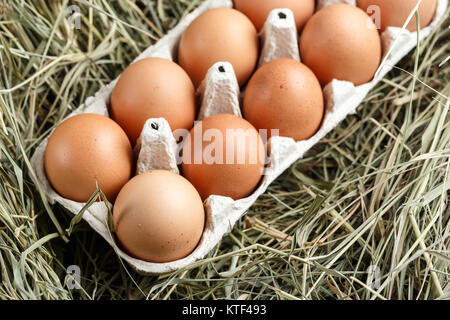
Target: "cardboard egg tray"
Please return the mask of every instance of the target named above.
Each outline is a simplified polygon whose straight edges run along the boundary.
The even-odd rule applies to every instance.
[[[231,229],[236,222],[277,177],[334,128],[349,114],[354,114],[358,106],[369,92],[392,68],[401,59],[417,45],[417,33],[399,28],[389,28],[382,34],[383,52],[383,61],[372,81],[356,87],[350,82],[334,80],[323,89],[326,105],[326,113],[322,126],[316,134],[308,140],[296,142],[292,138],[274,137],[271,141],[270,163],[259,186],[249,197],[235,201],[230,198],[212,195],[205,201],[206,223],[202,238],[194,251],[188,257],[168,263],[151,263],[131,257],[116,244],[113,236],[108,227],[108,210],[104,202],[93,203],[84,213],[82,218],[114,248],[118,255],[140,273],[153,275],[166,273],[183,268],[206,256]],[[231,64],[224,61],[215,64],[209,70],[197,93],[201,102],[197,120],[219,113],[229,113],[241,116],[240,103],[242,96]],[[178,173],[177,160],[177,144],[165,119],[148,119],[135,148],[137,160],[137,174],[154,169],[164,169]],[[292,13],[289,9],[276,9],[270,14],[260,35],[261,47],[260,65],[279,58],[291,58],[299,61],[298,37]],[[185,17],[180,23],[158,42],[144,51],[135,61],[152,56],[174,60],[177,56],[177,47],[182,34],[189,24],[202,13],[213,8],[233,6],[232,0],[206,0],[194,11]],[[85,204],[72,201],[57,194],[48,181],[44,169],[44,155],[48,140],[48,136],[37,148],[31,160],[33,166],[50,202],[60,204],[76,216]],[[117,80],[100,89],[94,96],[89,98],[67,117],[82,113],[94,113],[109,116],[108,107],[111,94]],[[419,32],[420,39],[427,37],[443,18],[448,4],[448,0],[439,0],[435,16],[431,24]],[[318,0],[318,8],[337,3],[347,3],[355,6],[355,0]]]

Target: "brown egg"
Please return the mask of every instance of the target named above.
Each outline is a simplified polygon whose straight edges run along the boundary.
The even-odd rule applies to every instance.
[[[205,215],[202,201],[197,191],[186,179],[179,175],[168,171],[156,170],[144,173],[135,177],[127,183],[119,193],[113,209],[113,219],[116,235],[123,248],[133,256],[139,259],[157,263],[169,262],[183,258],[190,254],[196,247],[202,235],[205,222]]]
[[[369,6],[379,6],[379,14],[381,31],[384,31],[388,26],[403,27],[404,24],[412,11],[417,4],[418,0],[357,0],[357,5],[369,14],[374,15],[373,9],[368,11]],[[438,0],[422,0],[422,1],[419,7],[419,16],[421,29],[428,26],[434,16],[437,6]],[[406,27],[409,31],[417,31],[417,22],[415,16],[414,16]]]
[[[290,137],[297,141],[310,138],[320,127],[324,112],[324,101],[321,87],[319,82],[311,70],[302,63],[288,59],[280,59],[269,62],[257,70],[250,80],[245,92],[243,109],[245,118],[258,130],[265,129],[270,137],[271,130],[278,129],[280,136]]]
[[[121,188],[131,178],[134,167],[134,163],[131,145],[126,135],[119,125],[109,118],[98,114],[81,114],[69,118],[60,124],[50,136],[45,153],[44,164],[47,177],[54,189],[63,197],[78,202],[86,202],[96,190],[98,185],[110,202],[113,202]]]
[[[180,42],[178,55],[179,63],[187,72],[197,87],[200,85],[210,67],[217,62],[227,62],[231,63],[234,69],[239,85],[245,84],[253,71],[256,65],[258,57],[259,43],[256,30],[250,20],[243,14],[236,10],[228,8],[218,8],[207,11],[194,20],[186,30],[183,35]]]
[[[293,12],[297,28],[298,31],[305,25],[307,21],[313,14],[315,6],[315,0],[241,0],[234,0],[234,5],[236,9],[244,13],[253,23],[258,30],[261,30],[265,23],[270,12],[275,9],[288,8]]]
[[[319,80],[323,87],[334,79],[350,81],[356,85],[360,85],[369,82],[373,77],[380,63],[382,52],[380,36],[370,18],[362,9],[346,4],[339,4],[326,7],[315,13],[303,29],[300,40],[300,50],[302,62],[312,70]]]
[[[255,128],[246,120],[230,114],[219,114],[198,122],[185,139],[182,152],[182,167],[184,176],[195,186],[203,200],[212,195],[217,195],[230,197],[236,200],[248,196],[258,184],[264,169],[265,159],[264,143]]]
[[[147,119],[163,117],[167,120],[172,130],[181,129],[191,130],[195,119],[196,111],[195,89],[189,77],[181,67],[169,60],[157,58],[146,58],[133,63],[123,72],[114,88],[111,98],[111,108],[112,118],[125,130],[133,145],[138,138]]]

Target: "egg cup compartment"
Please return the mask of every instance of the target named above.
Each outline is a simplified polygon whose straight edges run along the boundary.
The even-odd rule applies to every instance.
[[[178,154],[178,146],[169,124],[164,118],[158,118],[154,119],[148,119],[145,123],[143,129],[134,149],[135,158],[137,159],[136,171],[136,175],[138,175],[151,170],[167,170],[179,174],[177,154]]]
[[[261,53],[259,61],[259,67],[268,62],[275,59],[286,58],[292,59],[296,61],[300,61],[299,47],[298,42],[298,35],[293,12],[289,9],[276,9],[271,11],[260,33],[261,45]]]
[[[353,113],[367,94],[392,68],[403,57],[416,45],[417,33],[404,30],[399,34],[400,28],[387,28],[382,37],[384,48],[383,62],[372,81],[356,87],[350,82],[334,80],[323,89],[326,105],[326,113],[321,127],[314,136],[307,140],[296,142],[292,138],[280,137],[272,137],[271,143],[270,163],[259,186],[249,197],[235,201],[231,198],[219,196],[211,196],[205,201],[206,223],[203,235],[196,249],[184,259],[166,263],[153,263],[131,257],[117,245],[108,227],[108,210],[103,202],[94,203],[84,212],[83,219],[112,246],[118,255],[127,262],[137,271],[143,274],[161,274],[181,269],[206,256],[232,228],[234,224],[279,175],[335,127],[348,115]],[[200,104],[198,116],[200,120],[218,113],[229,113],[242,116],[240,106],[240,91],[231,63],[219,62],[211,67],[197,92],[200,99]],[[148,119],[135,149],[138,160],[137,174],[154,169],[163,169],[177,172],[178,147],[166,119]],[[271,12],[260,35],[262,44],[259,65],[278,58],[289,58],[299,61],[298,39],[291,10],[286,9],[276,9]],[[207,0],[184,18],[180,23],[158,42],[144,51],[135,61],[149,57],[155,57],[176,60],[178,44],[182,34],[189,24],[198,16],[207,10],[220,7],[233,7],[232,0]],[[31,160],[32,165],[51,204],[57,202],[74,214],[78,214],[85,204],[65,199],[55,192],[46,178],[44,167],[44,156],[49,136],[39,144]],[[68,117],[82,113],[94,113],[109,116],[108,106],[112,91],[118,79],[116,79],[89,98]],[[429,35],[442,19],[448,4],[448,0],[439,0],[435,16],[431,24],[420,31],[420,40]],[[355,0],[318,0],[317,8],[337,3],[355,4]]]
[[[200,108],[196,119],[201,120],[219,113],[224,113],[233,114],[239,117],[242,117],[240,106],[240,88],[233,68],[231,64],[227,62],[217,62],[208,71],[205,78],[198,89],[197,94],[200,99]]]

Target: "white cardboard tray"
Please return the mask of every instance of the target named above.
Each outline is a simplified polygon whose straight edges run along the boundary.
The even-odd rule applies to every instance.
[[[324,88],[324,93],[327,111],[321,128],[313,137],[305,141],[296,142],[292,139],[283,137],[275,137],[271,140],[272,148],[270,166],[258,188],[249,197],[235,201],[230,198],[219,196],[211,196],[205,202],[205,210],[207,215],[204,233],[196,249],[188,257],[168,263],[151,263],[131,257],[117,246],[108,227],[108,211],[104,203],[100,202],[92,204],[83,215],[83,219],[111,245],[120,257],[126,261],[137,271],[143,274],[161,274],[181,269],[206,256],[231,229],[236,222],[278,176],[333,129],[349,114],[354,114],[356,109],[368,93],[392,68],[401,59],[416,46],[417,34],[398,28],[388,28],[382,35],[384,59],[375,77],[371,82],[356,87],[350,82],[334,80]],[[231,64],[223,61],[212,66],[198,91],[201,101],[198,120],[218,113],[230,113],[241,116],[240,105],[240,91]],[[164,169],[173,171],[178,173],[176,152],[177,146],[166,119],[160,118],[147,121],[135,150],[138,155],[137,173],[153,169]],[[289,9],[279,9],[272,11],[261,33],[262,51],[259,63],[261,65],[269,61],[280,58],[291,58],[299,61],[298,40],[292,13]],[[158,57],[173,60],[177,53],[177,47],[182,33],[193,20],[206,10],[219,7],[232,7],[232,0],[207,0],[194,11],[188,15],[164,37],[137,57],[135,61],[149,57]],[[48,137],[40,143],[31,159],[32,166],[36,172],[50,203],[59,203],[76,216],[85,204],[66,199],[57,194],[48,181],[44,169],[44,155],[48,140]],[[89,98],[68,117],[82,113],[96,113],[109,116],[108,109],[110,96],[117,80],[100,89],[94,96]],[[449,0],[439,0],[435,16],[431,24],[420,31],[420,39],[427,37],[444,16]],[[337,3],[347,3],[355,6],[355,0],[318,0],[318,8]],[[286,15],[286,19],[280,19],[278,14],[281,10]],[[157,123],[159,129],[155,130],[151,128],[151,123]]]

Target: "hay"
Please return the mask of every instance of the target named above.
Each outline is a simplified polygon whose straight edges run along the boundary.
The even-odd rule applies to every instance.
[[[83,222],[71,223],[71,217],[59,206],[51,207],[42,195],[28,160],[35,147],[56,123],[98,89],[116,77],[138,53],[158,39],[201,2],[193,0],[121,1],[92,0],[88,6],[86,1],[33,1],[5,0],[0,5],[0,267],[1,276],[0,298],[5,299],[356,299],[450,299],[449,271],[450,259],[449,249],[450,131],[449,102],[450,80],[448,19],[373,90],[354,116],[349,117],[301,160],[289,168],[254,205],[233,230],[207,258],[183,270],[160,277],[142,277],[121,262],[110,247]],[[66,269],[72,265],[80,266],[82,290],[69,290],[66,284],[72,280]],[[71,27],[75,17],[66,10],[75,3],[80,9],[80,30]],[[372,282],[377,272],[380,278]]]

